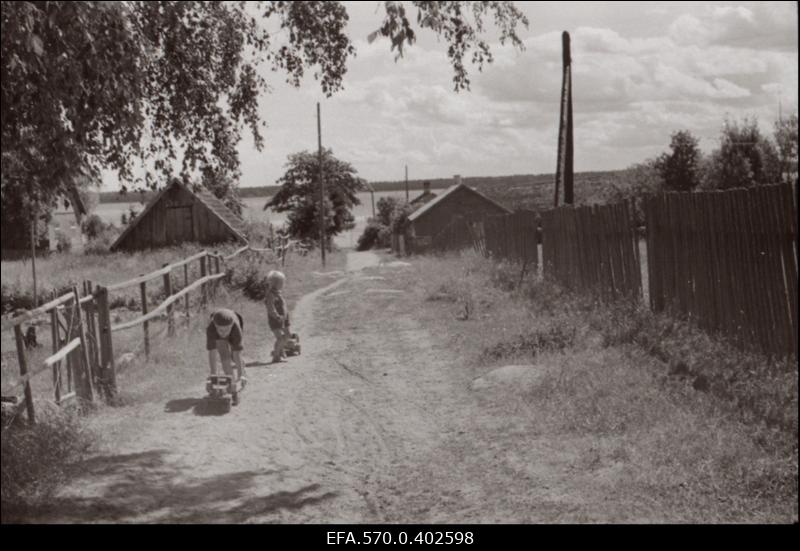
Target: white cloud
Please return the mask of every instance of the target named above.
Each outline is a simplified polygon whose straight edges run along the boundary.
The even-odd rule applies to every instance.
[[[532,29],[523,35],[525,51],[493,44],[494,62],[481,73],[471,69],[472,92],[455,94],[452,88],[452,71],[445,54],[445,43],[416,43],[396,63],[387,41],[356,40],[357,57],[348,65],[344,91],[325,99],[311,80],[298,92],[282,85],[265,101],[264,114],[270,125],[266,134],[267,152],[253,153],[243,146],[245,186],[274,182],[288,153],[316,147],[314,101],[323,102],[323,142],[370,179],[401,178],[403,165],[408,164],[412,177],[550,172],[554,170],[561,81],[561,31],[537,30],[537,18],[532,16]],[[699,137],[705,150],[714,146],[724,117],[758,116],[767,132],[781,96],[784,111],[796,110],[798,86],[796,10],[786,2],[761,5],[684,7],[665,4],[657,15],[651,8],[642,12],[648,31],[636,36],[627,13],[627,27],[616,28],[610,14],[572,28],[576,170],[621,168],[665,150],[673,131],[686,128]],[[561,15],[556,28],[570,28],[570,17]]]

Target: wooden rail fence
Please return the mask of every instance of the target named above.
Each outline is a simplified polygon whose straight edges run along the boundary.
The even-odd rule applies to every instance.
[[[2,319],[2,331],[13,329],[19,366],[19,376],[9,389],[12,394],[2,397],[3,403],[11,403],[17,412],[24,403],[29,424],[35,423],[35,408],[30,379],[47,370],[52,370],[54,401],[60,406],[76,397],[91,402],[99,391],[108,398],[116,393],[116,374],[112,333],[142,326],[145,356],[149,356],[151,337],[149,323],[158,316],[167,315],[167,335],[172,336],[175,331],[175,306],[183,302],[185,319],[188,326],[190,315],[189,293],[200,291],[200,304],[203,309],[215,293],[223,277],[222,264],[244,253],[277,252],[283,263],[291,243],[287,239],[278,250],[245,246],[226,256],[204,251],[185,259],[164,266],[158,270],[105,287],[84,282],[81,293],[76,286],[68,293],[52,299],[44,305],[11,318]],[[45,316],[50,317],[52,354],[36,367],[30,366],[22,328],[23,324]],[[141,299],[141,315],[132,320],[111,324],[109,293],[125,289],[138,286]],[[148,305],[147,285],[161,278],[164,300],[152,309]],[[184,286],[179,292],[173,292],[173,272],[182,268]],[[189,283],[189,264],[199,261],[200,277],[193,282]],[[22,398],[16,394],[21,388],[23,393]]]
[[[790,184],[724,191],[663,194],[646,198],[644,205],[647,227],[648,270],[650,305],[653,311],[666,311],[692,320],[699,326],[711,332],[720,332],[743,344],[755,344],[768,354],[797,353],[797,206],[795,192]]]

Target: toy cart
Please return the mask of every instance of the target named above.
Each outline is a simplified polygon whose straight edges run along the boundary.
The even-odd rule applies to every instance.
[[[207,380],[206,386],[208,406],[212,409],[221,411],[226,413],[230,411],[231,407],[239,404],[241,396],[242,385],[241,380],[234,381],[232,376],[228,375],[210,375]]]
[[[297,333],[292,333],[289,338],[288,338],[284,347],[284,351],[287,356],[291,356],[300,355],[301,351],[300,341],[299,337]]]

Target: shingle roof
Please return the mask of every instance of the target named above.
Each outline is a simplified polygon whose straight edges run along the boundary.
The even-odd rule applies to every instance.
[[[430,211],[443,201],[454,192],[461,188],[465,189],[479,196],[488,202],[493,204],[504,211],[510,213],[510,210],[496,202],[474,189],[462,183],[460,184],[451,186],[434,198],[423,205],[408,216],[408,221],[415,221],[425,214]]]
[[[244,221],[227,207],[215,196],[206,188],[200,185],[196,191],[185,185],[179,179],[174,179],[157,193],[135,219],[131,221],[120,235],[110,247],[112,251],[116,248],[133,229],[160,200],[167,191],[174,186],[180,187],[196,197],[213,213],[240,239],[245,243],[248,241],[245,234],[245,230]]]
[[[410,201],[411,204],[416,204],[422,202],[427,202],[431,200],[437,196],[437,194],[430,191],[425,191]]]
[[[247,241],[245,234],[246,229],[244,220],[232,211],[218,198],[206,188],[201,186],[198,190],[193,192],[209,210],[213,212],[221,219],[235,232],[245,241]]]

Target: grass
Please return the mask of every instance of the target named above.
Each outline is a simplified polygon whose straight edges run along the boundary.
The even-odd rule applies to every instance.
[[[650,506],[650,517],[687,522],[754,522],[797,521],[798,466],[797,365],[793,358],[780,363],[740,351],[689,326],[631,304],[601,305],[586,297],[569,296],[559,287],[531,276],[520,279],[518,266],[492,263],[471,253],[453,256],[416,258],[414,278],[418,281],[417,298],[425,307],[423,317],[476,377],[505,364],[529,364],[541,373],[535,384],[518,390],[527,413],[528,432],[579,445],[580,467],[611,478],[613,490]]]
[[[155,270],[170,262],[190,256],[203,249],[195,244],[183,246],[131,253],[91,254],[57,253],[36,260],[38,296],[40,304],[50,299],[53,291],[60,295],[69,291],[73,285],[77,285],[80,292],[83,281],[90,280],[96,285],[108,285]],[[28,260],[4,261],[0,262],[0,272],[2,276],[2,310],[3,314],[18,308],[30,309],[33,305],[31,264]],[[117,292],[111,297],[112,301],[138,300],[139,288],[131,288],[121,292]],[[194,264],[190,277],[199,275],[199,266]],[[148,287],[153,291],[160,286],[161,281],[156,281]],[[175,277],[182,281],[182,274],[176,272]]]
[[[0,471],[2,510],[7,513],[10,508],[18,508],[26,502],[43,499],[68,476],[68,464],[84,452],[93,440],[91,433],[81,421],[75,409],[64,410],[54,406],[39,409],[36,425],[31,426],[15,424],[12,428],[5,424],[10,421],[4,418],[0,441],[2,460]]]

